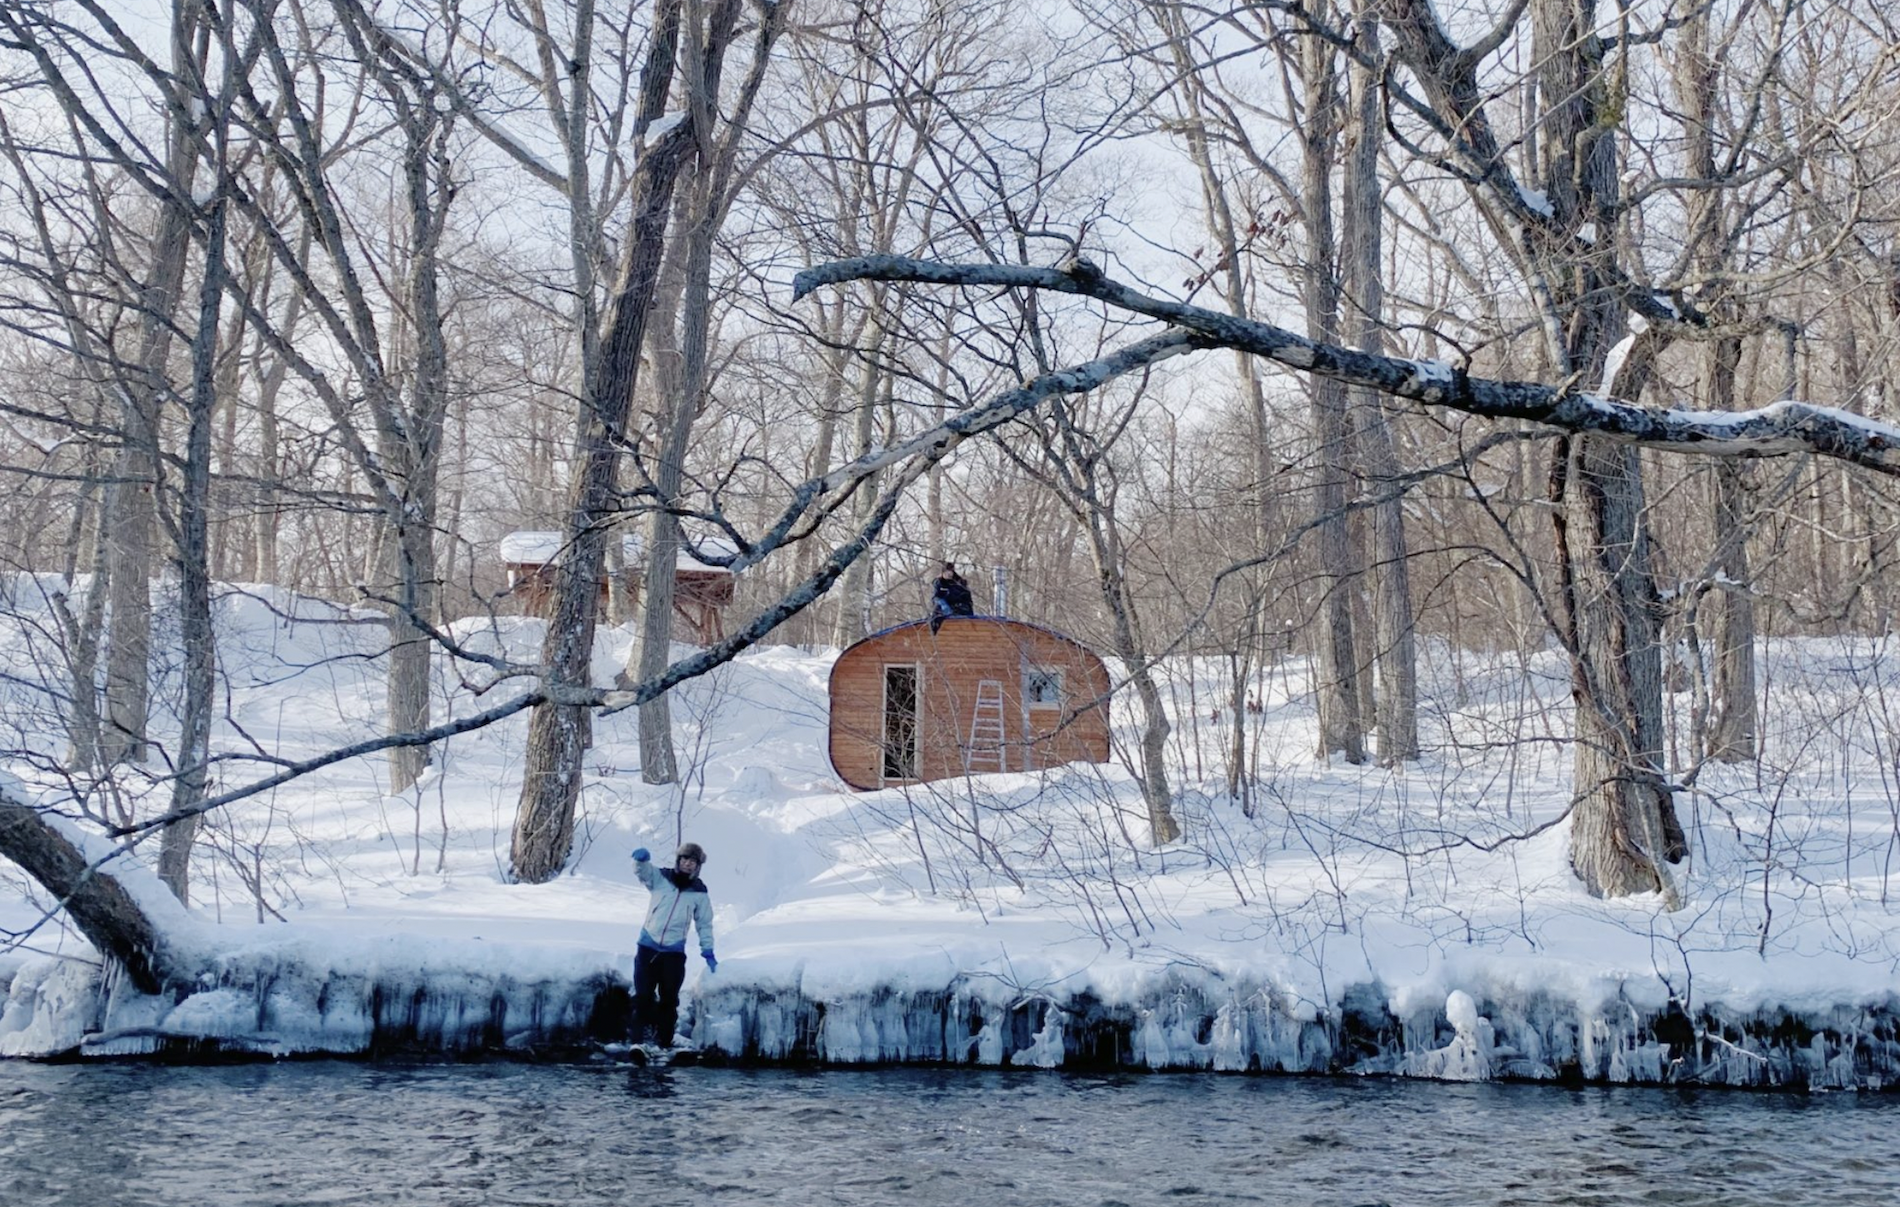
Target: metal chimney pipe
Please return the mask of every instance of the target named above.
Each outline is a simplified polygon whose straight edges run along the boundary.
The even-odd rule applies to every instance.
[[[1008,612],[1008,584],[1007,571],[1004,566],[998,565],[993,567],[993,600],[992,615],[1006,616]]]

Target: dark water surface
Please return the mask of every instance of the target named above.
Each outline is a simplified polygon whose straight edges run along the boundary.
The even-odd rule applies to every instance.
[[[54,1204],[906,1204],[982,1207],[1132,1204],[1653,1204],[1782,1207],[1900,1204],[1900,1100],[1890,1096],[1824,1096],[1169,1075],[1094,1076],[959,1070],[800,1071],[586,1066],[303,1063],[225,1067],[0,1065],[0,1207]]]

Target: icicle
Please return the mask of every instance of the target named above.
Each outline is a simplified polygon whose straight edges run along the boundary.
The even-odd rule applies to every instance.
[[[1035,1034],[1029,1046],[1010,1055],[1009,1062],[1014,1065],[1031,1066],[1047,1069],[1060,1067],[1065,1059],[1064,1012],[1052,1005],[1045,1009],[1043,1025]]]
[[[1494,1034],[1490,1021],[1479,1015],[1475,1001],[1463,990],[1455,990],[1447,998],[1444,1012],[1455,1033],[1451,1042],[1443,1047],[1408,1054],[1403,1069],[1407,1075],[1441,1080],[1464,1081],[1490,1080]]]

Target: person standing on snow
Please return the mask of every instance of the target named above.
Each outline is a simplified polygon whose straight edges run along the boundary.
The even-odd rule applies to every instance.
[[[677,849],[674,868],[656,868],[646,847],[632,851],[637,876],[650,893],[647,915],[639,939],[634,968],[634,1038],[637,1043],[647,1042],[649,1033],[658,1045],[671,1048],[678,1015],[679,995],[687,964],[685,942],[689,920],[695,931],[709,973],[717,970],[710,894],[699,875],[707,857],[699,845],[688,841]]]

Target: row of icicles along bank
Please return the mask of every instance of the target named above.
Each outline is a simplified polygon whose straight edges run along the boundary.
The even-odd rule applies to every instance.
[[[1727,1010],[1720,1005],[1643,1007],[1620,998],[1592,1007],[1544,994],[1502,1002],[1453,991],[1444,1002],[1399,1014],[1380,985],[1356,985],[1325,1010],[1287,999],[1269,986],[1219,993],[1170,978],[1134,1004],[1032,993],[998,996],[991,981],[916,992],[880,991],[817,999],[790,988],[727,985],[690,1003],[686,1025],[703,1061],[834,1065],[953,1064],[1014,1068],[1193,1070],[1241,1073],[1386,1075],[1464,1081],[1504,1080],[1883,1090],[1900,1084],[1900,1001],[1808,1012]],[[291,964],[233,967],[188,990],[153,998],[83,962],[42,960],[21,966],[0,989],[0,1056],[196,1058],[306,1055],[501,1054],[564,1060],[626,1037],[629,1009],[626,982],[608,973],[569,982],[469,975],[399,976],[309,972]]]

